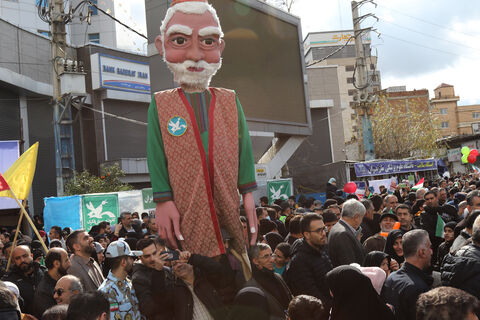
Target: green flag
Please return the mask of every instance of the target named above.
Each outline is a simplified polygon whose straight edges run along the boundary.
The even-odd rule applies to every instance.
[[[97,195],[84,195],[82,198],[82,214],[83,226],[88,233],[92,226],[96,225],[102,221],[107,221],[112,224],[116,224],[119,216],[119,209],[118,194],[101,194]]]
[[[269,203],[270,204],[272,204],[276,199],[287,200],[292,194],[292,180],[290,179],[281,179],[277,180],[268,180],[267,183],[267,195]]]
[[[444,229],[445,223],[441,216],[437,214],[437,220],[436,227],[435,236],[442,238],[444,238]]]
[[[152,188],[145,188],[147,189],[142,189],[142,198],[143,206],[144,210],[149,210],[154,209],[156,208],[156,204],[153,200],[153,192]]]

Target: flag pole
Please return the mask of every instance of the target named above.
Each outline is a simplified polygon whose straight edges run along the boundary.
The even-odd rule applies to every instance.
[[[46,254],[47,252],[48,254],[48,249],[38,231],[35,225],[29,216],[24,207],[20,202],[15,194],[12,189],[9,189],[11,193],[14,197],[17,203],[20,207],[27,220],[30,224],[36,235],[38,239],[41,243]],[[18,229],[17,227],[17,231],[18,233]]]
[[[20,214],[20,215],[16,230],[12,245],[12,249],[10,252],[10,253],[7,264],[6,270],[8,273],[10,267],[13,250],[15,248],[17,239],[18,237],[19,231],[21,224],[23,216],[23,212],[21,209]]]

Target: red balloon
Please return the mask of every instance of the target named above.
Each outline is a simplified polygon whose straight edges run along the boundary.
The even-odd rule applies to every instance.
[[[349,182],[344,185],[344,192],[347,193],[351,194],[355,193],[355,192],[357,189],[357,185],[353,182]]]
[[[469,155],[479,156],[477,155],[479,154],[477,149],[473,149],[471,150]]]
[[[468,162],[472,164],[476,162],[477,156],[475,155],[470,154],[467,158]]]

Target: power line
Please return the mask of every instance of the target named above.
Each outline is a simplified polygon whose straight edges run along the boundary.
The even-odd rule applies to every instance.
[[[8,61],[0,61],[0,63],[5,64],[17,64],[34,65],[50,65],[50,63],[41,63],[25,62]]]
[[[352,39],[354,39],[354,37],[350,37],[346,42],[346,43],[337,49],[326,56],[318,60],[314,60],[314,61],[307,65],[305,66],[308,67],[309,67],[327,59],[335,54],[340,51],[347,46]]]
[[[100,8],[94,3],[88,0],[86,0],[87,3],[109,17],[123,26],[131,31],[144,38],[148,40],[147,36],[144,35],[132,28],[126,24],[119,20],[102,9]]]
[[[120,116],[106,112],[102,112],[101,110],[94,109],[94,108],[83,105],[82,108],[86,108],[95,112],[99,113],[103,113],[103,114],[117,119],[122,120],[133,123],[145,126],[147,126],[147,123],[133,119],[128,118]]]
[[[456,56],[475,60],[479,58],[462,55],[439,49],[426,46],[410,41],[406,40],[393,36],[383,33],[380,35],[384,36],[400,41],[413,45],[420,47],[422,47],[430,50]]]
[[[462,46],[471,49],[476,50],[480,50],[480,48],[476,48],[472,47],[456,42],[452,41],[439,37],[429,34],[413,29],[388,21],[382,20],[382,22],[393,25],[406,30],[416,33],[436,39],[442,41],[448,42],[454,44],[458,46]]]
[[[451,31],[461,33],[468,36],[476,38],[478,38],[478,35],[474,35],[466,33],[461,31],[446,27],[443,25],[438,24],[427,20],[412,16],[406,13],[399,10],[395,9],[379,4],[378,5],[378,6],[385,8],[403,15],[408,17],[437,27],[440,28]]]

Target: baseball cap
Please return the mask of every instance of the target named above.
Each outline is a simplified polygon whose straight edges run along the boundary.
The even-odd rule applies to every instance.
[[[129,246],[128,243],[121,238],[121,239],[118,240],[111,243],[110,244],[107,248],[105,252],[105,257],[108,258],[114,258],[124,256],[138,257],[143,255],[143,251],[132,251]]]
[[[97,254],[103,252],[104,250],[104,249],[99,242],[94,242],[94,246]]]
[[[380,222],[385,218],[389,217],[393,219],[398,222],[399,221],[398,216],[394,214],[389,211],[386,211],[386,210],[381,214],[379,222],[380,220]]]

